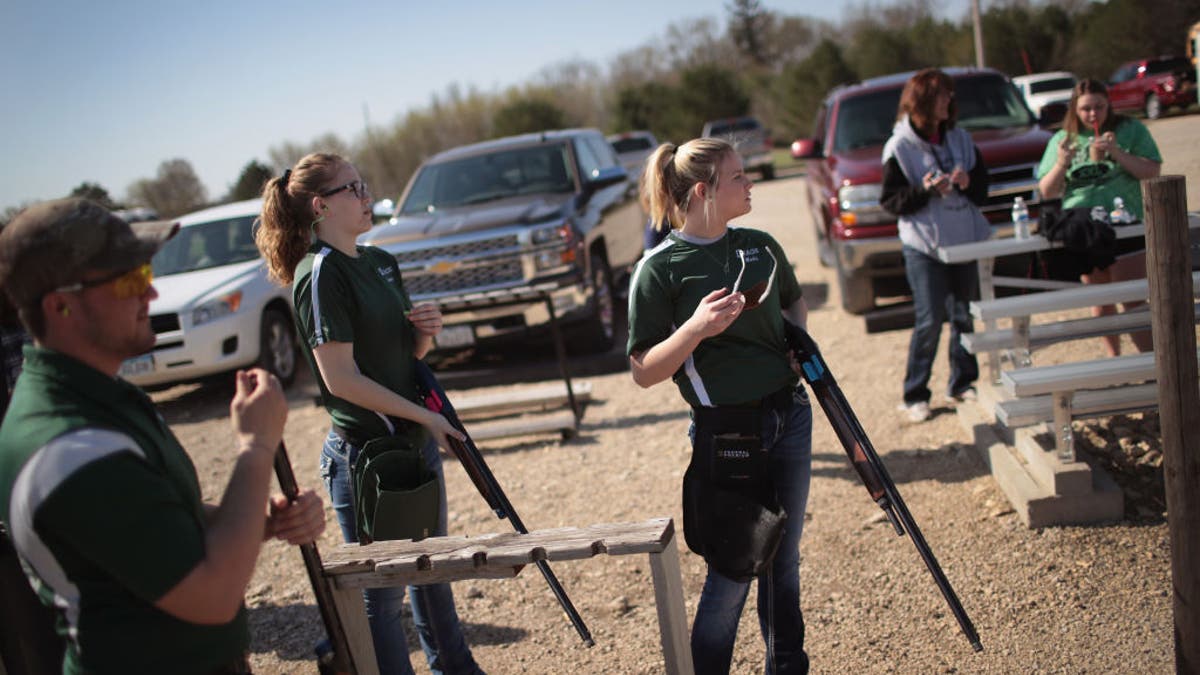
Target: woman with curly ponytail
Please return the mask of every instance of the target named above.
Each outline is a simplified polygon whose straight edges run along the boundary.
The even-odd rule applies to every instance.
[[[429,303],[413,306],[393,256],[380,248],[357,245],[357,238],[372,227],[372,194],[354,166],[336,154],[309,154],[264,187],[262,213],[255,239],[274,280],[291,286],[303,351],[317,382],[332,423],[320,456],[321,471],[346,542],[359,541],[350,470],[366,443],[385,438],[419,448],[429,470],[436,474],[440,515],[432,535],[446,535],[447,508],[439,445],[449,449],[448,436],[463,437],[445,418],[418,403],[415,362],[432,348],[434,336],[442,329],[439,307]],[[462,633],[449,583],[408,587],[413,618],[423,649],[434,672],[473,675],[480,672]],[[364,591],[366,610],[381,674],[413,673],[401,618],[404,588],[377,588]]]

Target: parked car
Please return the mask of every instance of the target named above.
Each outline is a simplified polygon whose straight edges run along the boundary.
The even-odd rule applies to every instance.
[[[644,217],[637,202],[637,189],[603,135],[595,129],[566,129],[509,137],[451,149],[429,158],[417,169],[401,196],[390,224],[375,226],[359,242],[382,247],[397,258],[405,285],[413,300],[438,302],[444,314],[444,327],[435,344],[442,352],[503,339],[519,338],[548,327],[550,316],[541,296],[549,294],[558,320],[575,326],[567,347],[576,351],[606,351],[613,346],[615,331],[615,279],[622,279],[642,254]]]
[[[882,149],[895,123],[901,90],[913,72],[885,76],[835,88],[826,97],[818,110],[812,138],[797,139],[792,148],[793,156],[807,160],[805,187],[818,241],[819,258],[823,265],[836,267],[844,310],[856,315],[873,309],[879,297],[909,296],[896,220],[878,204],[882,193]],[[1007,77],[992,69],[946,68],[955,83],[959,126],[969,131],[980,150],[989,174],[989,196],[982,210],[997,236],[1011,235],[1011,203],[1016,196],[1022,196],[1035,216],[1040,199],[1034,174],[1051,134],[1041,127]]]
[[[1128,62],[1118,67],[1110,77],[1108,85],[1110,99],[1113,109],[1119,112],[1142,111],[1148,119],[1157,119],[1171,106],[1185,107],[1197,102],[1196,69],[1186,56],[1161,56]]]
[[[659,142],[650,131],[630,131],[617,134],[608,135],[607,139],[616,153],[620,163],[625,169],[631,180],[638,181],[644,169],[646,160],[658,146]]]
[[[1062,71],[1052,71],[1018,76],[1011,79],[1013,83],[1021,93],[1026,103],[1035,116],[1040,116],[1043,107],[1049,104],[1069,104],[1077,78],[1073,73]]]
[[[296,342],[290,290],[268,281],[266,267],[254,243],[253,231],[260,212],[261,200],[255,199],[206,209],[179,218],[180,230],[152,259],[158,297],[150,302],[150,322],[156,334],[156,346],[148,353],[125,361],[120,370],[121,376],[139,386],[154,387],[195,380],[256,364],[275,374],[286,387],[296,375]]]
[[[771,141],[768,131],[763,127],[757,118],[750,116],[738,117],[714,120],[705,123],[701,136],[722,138],[733,143],[742,157],[745,170],[749,172],[759,172],[763,180],[774,179],[775,169]]]

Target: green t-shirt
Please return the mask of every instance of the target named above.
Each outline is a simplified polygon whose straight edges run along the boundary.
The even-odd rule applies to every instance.
[[[122,380],[110,377],[62,353],[31,346],[25,349],[24,369],[0,431],[0,513],[43,601],[59,608],[59,630],[67,639],[64,673],[204,673],[235,660],[249,648],[245,608],[228,624],[212,626],[187,623],[158,610],[153,604],[186,577],[205,556],[204,512],[195,467],[143,391]]]
[[[753,229],[730,227],[725,235],[710,244],[690,241],[674,231],[658,246],[646,253],[635,269],[630,285],[628,354],[644,351],[664,340],[691,317],[703,297],[720,288],[732,289],[738,276],[742,274],[739,290],[747,290],[773,276],[769,293],[758,308],[746,310],[722,334],[703,340],[673,377],[683,397],[692,407],[737,404],[755,400],[797,382],[798,378],[791,369],[786,351],[781,312],[801,297],[801,289],[782,248],[769,234]]]
[[[331,394],[320,376],[312,351],[326,342],[352,342],[354,363],[363,375],[413,402],[418,402],[414,364],[415,330],[405,314],[412,306],[393,256],[376,247],[358,246],[358,257],[351,257],[318,240],[296,268],[293,289],[295,311],[305,355],[318,381],[325,405],[335,424],[351,432],[357,438],[374,438],[394,434],[399,428],[418,436],[424,434],[423,428],[363,407]]]
[[[1075,151],[1067,170],[1063,201],[1063,208],[1104,206],[1106,210],[1112,211],[1114,197],[1121,197],[1128,211],[1140,220],[1143,216],[1143,203],[1139,180],[1114,161],[1108,160],[1097,162],[1090,161],[1089,151],[1094,135],[1091,129],[1082,129],[1075,140]],[[1115,129],[1116,144],[1125,152],[1158,162],[1162,161],[1158,148],[1149,131],[1139,120],[1122,116]],[[1060,128],[1049,141],[1037,171],[1038,179],[1046,175],[1053,167],[1058,158],[1058,147],[1067,134]]]

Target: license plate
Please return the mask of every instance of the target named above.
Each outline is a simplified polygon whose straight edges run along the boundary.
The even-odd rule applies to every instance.
[[[125,378],[153,372],[154,370],[154,359],[153,354],[146,354],[124,361],[121,366],[118,373],[120,377]]]
[[[472,326],[468,325],[452,325],[448,326],[444,326],[440,333],[436,336],[436,345],[440,348],[453,348],[470,346],[474,344],[475,340]]]

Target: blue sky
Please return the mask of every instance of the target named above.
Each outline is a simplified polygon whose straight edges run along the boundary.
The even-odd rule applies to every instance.
[[[288,141],[303,143],[330,131],[349,141],[361,134],[365,104],[373,126],[389,123],[408,110],[423,107],[453,83],[490,92],[527,81],[544,66],[572,59],[586,59],[606,69],[616,55],[660,37],[671,22],[709,16],[724,24],[727,0],[490,1],[438,0],[427,2],[344,0],[190,0],[3,0],[0,4],[0,81],[6,102],[0,109],[5,160],[0,168],[0,208],[64,195],[83,181],[98,182],[119,200],[134,180],[154,176],[162,160],[179,157],[189,160],[213,199],[225,193],[249,159],[268,160],[268,148]],[[840,20],[841,3],[824,0],[762,0],[765,7],[778,12]],[[969,0],[940,0],[944,14],[956,20],[969,12]]]

